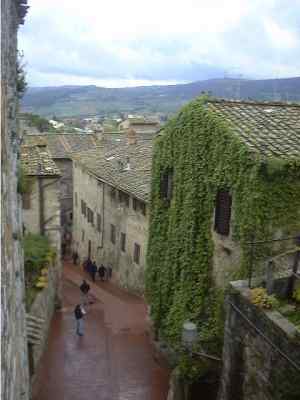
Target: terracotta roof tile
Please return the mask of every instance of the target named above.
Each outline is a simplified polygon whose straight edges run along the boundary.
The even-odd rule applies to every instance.
[[[300,158],[300,105],[295,104],[281,103],[236,101],[218,100],[209,100],[207,103],[208,108],[219,116],[229,125],[232,130],[253,152],[258,153],[264,157],[296,158]]]
[[[60,171],[53,160],[51,155],[46,146],[40,146],[34,145],[30,146],[26,145],[21,145],[21,165],[26,175],[35,176],[60,176]]]
[[[150,193],[152,157],[153,140],[138,140],[137,144],[129,145],[124,135],[115,138],[111,137],[106,137],[98,147],[91,150],[78,153],[73,153],[72,157],[74,161],[79,162],[82,166],[105,182],[128,193],[129,193],[141,200],[148,201]],[[129,159],[130,168],[126,169],[126,165]]]

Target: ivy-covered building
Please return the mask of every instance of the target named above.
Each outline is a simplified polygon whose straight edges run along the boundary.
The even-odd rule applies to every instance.
[[[222,319],[220,315],[224,289],[230,280],[247,276],[250,256],[249,241],[300,235],[300,105],[218,100],[199,98],[187,105],[166,126],[156,142],[153,165],[150,226],[147,266],[147,291],[153,319],[157,329],[170,343],[179,343],[183,320],[190,319],[198,323],[201,337],[204,341],[222,337]],[[255,274],[270,254],[270,248],[260,246],[254,256]]]

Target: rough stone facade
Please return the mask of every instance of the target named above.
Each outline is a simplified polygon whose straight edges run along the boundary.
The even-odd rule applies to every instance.
[[[48,286],[38,293],[33,303],[30,308],[29,312],[31,316],[39,318],[42,322],[41,327],[42,329],[39,330],[39,334],[41,338],[40,342],[32,345],[30,351],[33,353],[29,355],[32,357],[31,372],[31,383],[33,383],[38,365],[42,355],[47,345],[48,334],[50,326],[51,318],[52,318],[57,300],[57,288],[59,281],[61,278],[61,270],[60,261],[57,257],[57,261],[54,264],[49,266],[48,279]]]
[[[300,331],[277,311],[265,311],[258,308],[249,301],[250,292],[246,282],[240,281],[231,284],[231,292],[227,299],[227,313],[223,353],[223,370],[218,400],[288,400],[300,398]]]
[[[49,237],[51,244],[60,256],[61,239],[60,216],[59,187],[59,177],[44,177],[42,178],[34,177],[32,178],[29,207],[25,209],[23,208],[23,221],[26,233],[30,232],[38,234],[44,234]],[[43,203],[43,232],[41,232],[41,213],[42,201]],[[40,191],[39,180],[41,181],[41,187],[43,191],[43,200],[41,200],[41,195]],[[22,206],[24,207],[24,201]]]
[[[27,346],[24,295],[24,283],[23,256],[21,244],[22,231],[21,214],[21,200],[17,192],[18,159],[19,141],[16,117],[18,105],[16,86],[17,76],[16,66],[17,60],[17,30],[26,10],[23,6],[24,1],[10,0],[2,0],[1,5],[1,145],[1,164],[2,194],[1,213],[2,217],[1,232],[2,236],[1,247],[2,252],[1,275],[1,388],[1,400],[29,400],[29,380]]]
[[[87,173],[80,165],[74,162],[74,210],[73,249],[77,251],[81,262],[89,256],[89,241],[90,243],[90,256],[92,260],[96,260],[98,266],[102,263],[106,266],[110,264],[113,269],[113,275],[119,284],[135,292],[142,293],[144,289],[144,280],[145,262],[148,232],[148,224],[147,209],[145,216],[138,210],[133,210],[133,196],[129,197],[129,206],[127,207],[120,203],[118,199],[118,192],[116,189],[116,199],[111,196],[113,187],[101,181],[91,174]],[[87,217],[82,213],[81,204],[83,200],[89,209],[94,213],[94,223],[88,222]],[[134,246],[136,242],[140,247],[140,252],[139,263],[134,262]],[[125,252],[121,248],[121,233],[126,234],[125,245]],[[115,243],[112,242],[112,224],[115,228]],[[97,225],[97,214],[101,216],[100,229]]]

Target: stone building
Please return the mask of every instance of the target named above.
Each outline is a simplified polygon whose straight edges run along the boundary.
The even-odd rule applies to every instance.
[[[72,231],[73,207],[73,185],[72,162],[69,154],[74,151],[83,151],[91,149],[95,147],[97,140],[96,135],[84,134],[55,134],[32,135],[28,135],[24,136],[24,143],[29,145],[42,144],[46,144],[51,156],[61,173],[59,184],[59,195],[61,210],[61,216],[62,238],[70,237]]]
[[[22,196],[23,216],[23,229],[25,233],[33,233],[48,236],[51,244],[55,249],[60,260],[61,247],[60,204],[59,198],[60,172],[53,160],[46,145],[35,145],[31,146],[21,145],[21,164],[22,170],[25,175],[26,185],[25,191]]]
[[[144,283],[145,261],[148,233],[148,206],[151,176],[152,148],[152,141],[138,139],[130,131],[130,135],[105,135],[98,147],[93,150],[79,153],[73,155],[74,210],[73,244],[80,257],[81,261],[88,257],[100,264],[111,265],[113,269],[113,275],[119,284],[140,294],[144,291]]]
[[[138,117],[139,118],[131,117],[120,123],[119,126],[120,131],[127,131],[128,129],[132,129],[139,135],[145,139],[150,138],[151,138],[159,131],[160,127],[160,125],[158,121],[151,120],[146,118]]]
[[[179,341],[183,322],[189,319],[197,323],[200,337],[205,338],[208,348],[210,343],[215,343],[215,352],[221,354],[223,329],[221,315],[223,300],[222,291],[233,278],[265,275],[264,265],[272,254],[283,253],[288,249],[289,241],[276,242],[273,247],[265,244],[251,251],[251,242],[299,236],[300,229],[300,124],[300,106],[291,104],[228,101],[199,98],[184,107],[174,119],[167,123],[156,142],[154,153],[148,252],[147,259],[147,287],[153,320],[158,331],[166,340],[172,343]],[[288,255],[277,267],[292,266],[292,260]]]
[[[16,117],[18,108],[17,77],[17,33],[18,25],[23,23],[27,8],[25,0],[2,0],[1,5],[1,172],[2,192],[1,215],[1,337],[1,400],[29,400],[29,380],[25,313],[24,294],[23,254],[21,244],[22,233],[21,210],[21,200],[17,192],[18,161],[19,143],[18,130]]]

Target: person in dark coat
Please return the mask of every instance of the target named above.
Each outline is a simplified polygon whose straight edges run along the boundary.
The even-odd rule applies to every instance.
[[[91,276],[94,283],[95,281],[96,275],[98,268],[95,261],[94,261],[91,266]]]
[[[98,270],[99,276],[101,281],[105,281],[106,269],[102,263]]]
[[[86,268],[88,273],[91,274],[92,268],[92,262],[90,258],[89,259],[88,257],[87,262]]]
[[[80,288],[82,295],[82,302],[84,305],[88,304],[88,295],[90,288],[90,286],[84,279],[80,287]]]
[[[84,325],[83,318],[85,313],[81,305],[79,304],[77,305],[76,306],[74,311],[76,322],[76,331],[77,335],[82,336],[83,336],[84,332]]]
[[[110,280],[112,277],[112,266],[109,264],[107,267],[107,280]]]
[[[77,251],[74,251],[73,254],[73,264],[76,265],[77,265],[79,256],[78,255]]]

